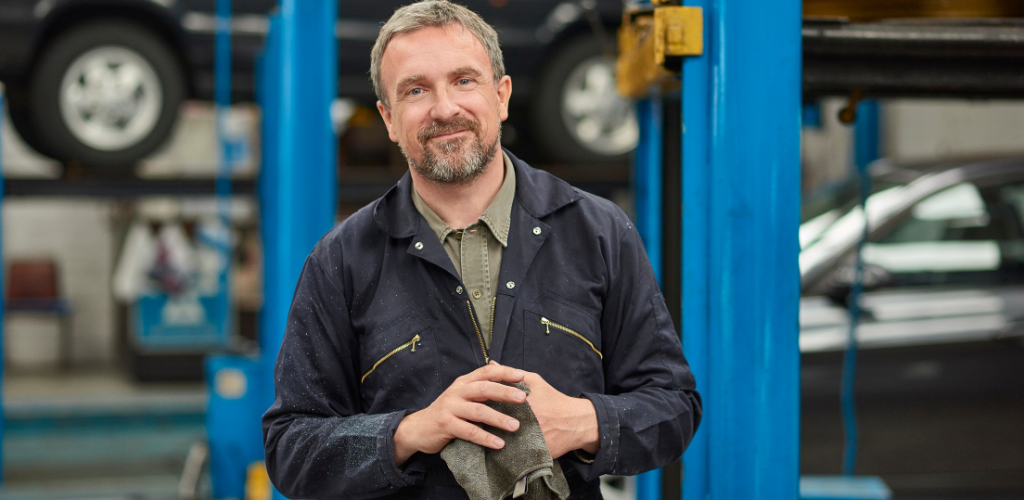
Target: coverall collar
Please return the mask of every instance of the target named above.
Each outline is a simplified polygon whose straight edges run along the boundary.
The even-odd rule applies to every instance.
[[[580,200],[581,194],[567,183],[543,171],[534,169],[503,148],[515,168],[516,182],[516,202],[534,218],[541,218],[568,204]],[[373,207],[374,218],[378,226],[391,237],[398,238],[410,237],[418,233],[422,217],[413,204],[411,194],[412,184],[411,175],[407,171],[403,176]]]

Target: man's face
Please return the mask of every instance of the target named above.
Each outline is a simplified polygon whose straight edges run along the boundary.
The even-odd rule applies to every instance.
[[[422,177],[438,183],[457,184],[469,182],[481,173],[494,156],[500,144],[500,123],[506,119],[512,81],[506,76],[495,82],[486,50],[476,37],[460,25],[456,24],[442,28],[427,28],[395,36],[388,45],[382,59],[381,76],[390,104],[390,110],[378,101],[378,108],[386,123],[391,140],[397,142],[412,168]]]

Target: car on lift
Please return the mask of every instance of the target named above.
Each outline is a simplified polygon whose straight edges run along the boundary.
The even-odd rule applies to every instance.
[[[0,78],[6,85],[12,122],[23,139],[37,151],[57,159],[95,168],[124,169],[161,146],[174,129],[179,104],[185,99],[212,100],[214,87],[215,0],[5,0],[0,7]],[[542,152],[537,160],[548,163],[600,163],[623,162],[638,141],[638,127],[629,102],[616,96],[614,81],[614,30],[620,21],[622,5],[619,0],[463,0],[463,4],[481,14],[499,33],[508,72],[513,78],[517,136],[528,136]],[[339,46],[339,94],[371,106],[375,101],[368,76],[370,50],[381,24],[406,0],[340,0],[336,30]],[[231,25],[233,45],[232,100],[241,101],[254,99],[254,66],[268,28],[267,16],[275,9],[276,0],[234,0]]]

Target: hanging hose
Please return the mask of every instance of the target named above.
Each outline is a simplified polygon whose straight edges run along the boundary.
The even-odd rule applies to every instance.
[[[858,441],[858,433],[854,400],[854,393],[858,344],[856,334],[861,314],[860,297],[863,291],[863,277],[864,273],[863,250],[869,236],[869,229],[867,209],[867,200],[871,193],[871,178],[866,165],[858,163],[858,172],[860,179],[860,206],[864,219],[862,235],[857,247],[854,279],[848,296],[849,318],[848,341],[843,360],[841,391],[841,399],[844,433],[843,475],[854,475]]]

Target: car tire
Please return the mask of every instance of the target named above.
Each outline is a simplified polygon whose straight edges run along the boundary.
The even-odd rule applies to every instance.
[[[532,134],[537,144],[551,161],[572,164],[601,164],[626,162],[638,142],[639,128],[632,103],[616,93],[614,77],[614,57],[605,51],[603,43],[594,36],[576,37],[556,47],[540,74],[531,108]]]
[[[37,152],[45,156],[53,156],[52,152],[47,149],[45,144],[38,136],[32,123],[31,110],[28,101],[29,92],[26,85],[12,82],[7,88],[8,107],[11,123],[24,143]]]
[[[160,38],[136,23],[122,21],[105,21],[82,25],[64,32],[45,47],[32,74],[28,104],[32,130],[42,152],[64,162],[76,162],[85,167],[100,169],[126,169],[162,145],[173,130],[186,89],[184,73],[174,51]]]

